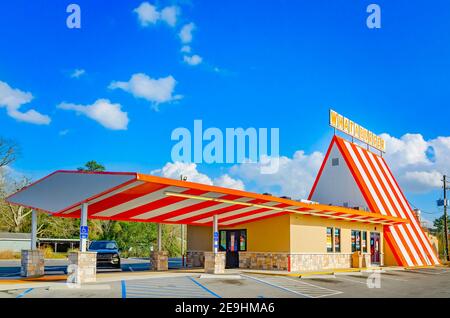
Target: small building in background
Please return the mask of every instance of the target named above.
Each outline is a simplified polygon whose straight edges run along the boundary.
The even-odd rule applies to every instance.
[[[31,233],[18,233],[0,232],[0,252],[2,251],[21,252],[21,250],[28,249],[30,248],[31,240]]]
[[[29,249],[31,244],[31,233],[20,233],[0,232],[0,252],[5,251],[13,252],[14,253]],[[38,238],[37,242],[38,244],[38,248],[42,249],[50,247],[54,253],[59,252],[64,253],[74,249],[79,249],[79,240],[77,239],[44,238]]]

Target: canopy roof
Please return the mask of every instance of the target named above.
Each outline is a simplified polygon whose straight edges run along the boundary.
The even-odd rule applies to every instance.
[[[289,199],[208,185],[130,172],[85,172],[60,170],[49,175],[7,198],[8,202],[42,211],[61,217],[80,217],[81,203],[88,203],[88,217],[94,219],[183,224],[211,226],[213,215],[217,214],[220,226],[233,226],[266,218],[292,213],[360,222],[392,225],[410,222],[401,218],[341,207],[301,202]]]

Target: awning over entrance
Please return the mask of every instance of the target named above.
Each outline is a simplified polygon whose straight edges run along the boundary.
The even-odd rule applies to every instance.
[[[307,203],[266,195],[172,179],[136,173],[102,172],[57,171],[12,195],[6,201],[39,210],[61,217],[80,217],[82,203],[89,204],[88,219],[96,219],[181,224],[201,225],[212,226],[213,215],[218,215],[219,226],[233,226],[258,220],[290,213],[345,220],[356,222],[384,224],[390,225],[410,222],[405,219],[347,208],[311,203]]]

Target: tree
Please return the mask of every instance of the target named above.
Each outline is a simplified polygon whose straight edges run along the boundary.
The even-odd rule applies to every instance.
[[[443,233],[444,231],[444,216],[441,216],[433,221],[433,224],[436,229],[437,233]],[[448,226],[449,228],[450,230],[450,226]],[[450,225],[449,223],[448,225]]]
[[[10,164],[16,160],[18,152],[18,147],[13,141],[0,138],[0,168],[4,167]]]
[[[96,162],[97,161],[91,160],[93,161],[89,161],[82,167],[78,168],[78,171],[97,172],[101,172],[105,171],[105,167],[101,164]]]

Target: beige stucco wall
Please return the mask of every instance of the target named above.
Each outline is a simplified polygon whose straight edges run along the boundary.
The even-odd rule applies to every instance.
[[[290,247],[291,253],[327,253],[326,246],[326,227],[336,227],[341,229],[341,253],[351,253],[351,230],[356,230],[367,231],[367,244],[370,245],[370,232],[379,232],[380,234],[381,244],[380,251],[383,251],[383,227],[379,224],[369,224],[324,218],[301,215],[291,215],[290,218],[291,225],[290,238]]]
[[[289,224],[290,220],[289,215],[285,215],[283,216],[275,217],[249,223],[232,227],[221,227],[218,229],[247,229],[247,251],[262,252],[289,252],[290,244]],[[187,225],[187,250],[201,250],[208,251],[212,250],[212,228],[204,226],[195,226]]]
[[[381,240],[380,252],[383,252],[383,227],[379,224],[369,224],[308,216],[291,214],[262,220],[233,227],[220,227],[219,229],[247,229],[247,252],[271,252],[294,253],[327,253],[326,246],[326,227],[339,227],[341,230],[341,253],[351,253],[351,230],[355,230],[368,231],[367,235],[368,253],[370,244],[370,232],[379,232]],[[187,225],[187,249],[195,251],[212,251],[212,228],[208,226],[195,226]]]
[[[200,251],[212,251],[212,228],[207,226],[197,226],[187,225],[187,250]]]

